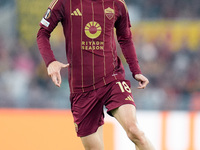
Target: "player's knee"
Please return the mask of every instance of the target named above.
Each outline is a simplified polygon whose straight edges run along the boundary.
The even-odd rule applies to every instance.
[[[138,125],[133,124],[135,125],[130,125],[127,129],[127,135],[131,141],[132,141],[136,144],[145,145],[146,144],[146,140],[144,132],[141,131],[137,126]]]

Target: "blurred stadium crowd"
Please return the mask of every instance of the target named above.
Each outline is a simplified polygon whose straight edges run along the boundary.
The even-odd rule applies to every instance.
[[[155,18],[177,18],[189,18],[187,17],[198,18],[200,15],[200,9],[199,0],[189,0],[191,1],[183,0],[142,0],[125,0],[126,2],[132,6],[134,6],[138,7],[138,9],[142,10],[141,15],[142,18],[146,18],[150,19]]]
[[[136,18],[137,23],[133,24],[133,36],[138,56],[139,61],[143,74],[149,78],[150,82],[149,86],[144,90],[137,90],[137,82],[133,80],[128,67],[125,63],[126,75],[132,82],[133,95],[138,109],[152,110],[200,110],[200,33],[200,29],[194,32],[197,36],[198,41],[194,44],[189,44],[187,34],[179,40],[179,46],[176,46],[169,33],[162,36],[158,32],[156,37],[151,31],[151,35],[144,31],[139,32],[148,25],[148,21],[160,22],[160,20],[176,20],[185,19],[189,20],[191,29],[193,26],[193,20],[197,21],[200,16],[200,6],[198,0],[170,0],[166,1],[162,0],[126,0],[130,13],[131,20]],[[67,71],[62,71],[63,81],[61,89],[55,87],[47,75],[45,66],[39,54],[36,42],[36,35],[39,27],[38,24],[44,12],[50,1],[29,0],[31,1],[20,0],[16,1],[12,0],[0,0],[0,13],[2,17],[0,19],[0,107],[35,108],[70,108],[69,97],[69,89],[67,79]],[[65,63],[66,63],[64,48],[64,44],[61,39],[60,41],[52,42],[52,46],[55,51],[56,58]],[[121,52],[118,45],[118,51],[121,58],[125,62]],[[36,10],[35,5],[42,9]],[[149,20],[142,24],[142,20]],[[153,26],[154,30],[158,27]],[[25,29],[29,30],[26,33]]]

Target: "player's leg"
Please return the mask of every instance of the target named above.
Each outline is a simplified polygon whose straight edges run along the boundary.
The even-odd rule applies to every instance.
[[[103,126],[100,126],[96,132],[90,135],[83,137],[81,137],[82,142],[85,149],[86,150],[102,150],[104,149],[103,136]]]
[[[138,150],[140,149],[136,146],[138,145],[135,145],[135,149]]]
[[[134,142],[137,148],[137,149],[142,150],[155,150],[155,149],[151,143],[147,138],[144,133],[140,130],[137,124],[136,114],[136,110],[134,105],[130,104],[126,104],[124,105],[123,105],[118,108],[111,111],[112,115],[115,117],[125,130],[127,134],[127,135],[132,142]]]
[[[103,142],[103,128],[102,126],[104,123],[103,104],[101,100],[98,96],[98,90],[94,90],[96,91],[92,91],[81,93],[76,93],[71,95],[71,108],[74,120],[76,132],[78,137],[81,137],[82,142],[85,149],[86,150],[103,150],[104,147]]]

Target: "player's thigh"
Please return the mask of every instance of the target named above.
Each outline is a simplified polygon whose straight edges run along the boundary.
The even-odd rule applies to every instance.
[[[73,116],[77,134],[77,136],[82,137],[84,137],[92,134],[96,132],[100,126],[104,124],[104,122],[103,115],[104,117],[103,110],[103,104],[99,98],[97,96],[96,91],[88,91],[90,92],[80,93],[75,93],[72,95],[71,96],[71,109]]]
[[[130,84],[131,86],[130,81],[126,80],[124,80],[120,81],[112,82],[109,87],[110,89],[106,90],[109,91],[107,95],[105,96],[109,97],[106,99],[105,105],[107,109],[108,114],[112,116],[113,116],[111,112],[113,112],[113,110],[118,110],[115,108],[119,108],[119,107],[127,104],[131,104],[131,105],[135,106],[135,103],[132,94]]]
[[[102,150],[104,149],[103,136],[103,126],[100,126],[96,132],[90,135],[83,137],[81,137],[81,140],[86,150],[94,149],[97,150]]]
[[[137,123],[136,113],[136,109],[134,105],[130,104],[126,104],[124,105],[123,105],[111,111],[112,114],[122,126],[125,130],[131,126],[136,125]]]

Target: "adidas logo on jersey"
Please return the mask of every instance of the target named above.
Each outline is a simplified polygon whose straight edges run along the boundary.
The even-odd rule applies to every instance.
[[[125,100],[129,100],[134,102],[133,98],[129,95],[126,99],[125,97]]]
[[[82,14],[78,8],[70,14],[73,16],[82,16]]]

